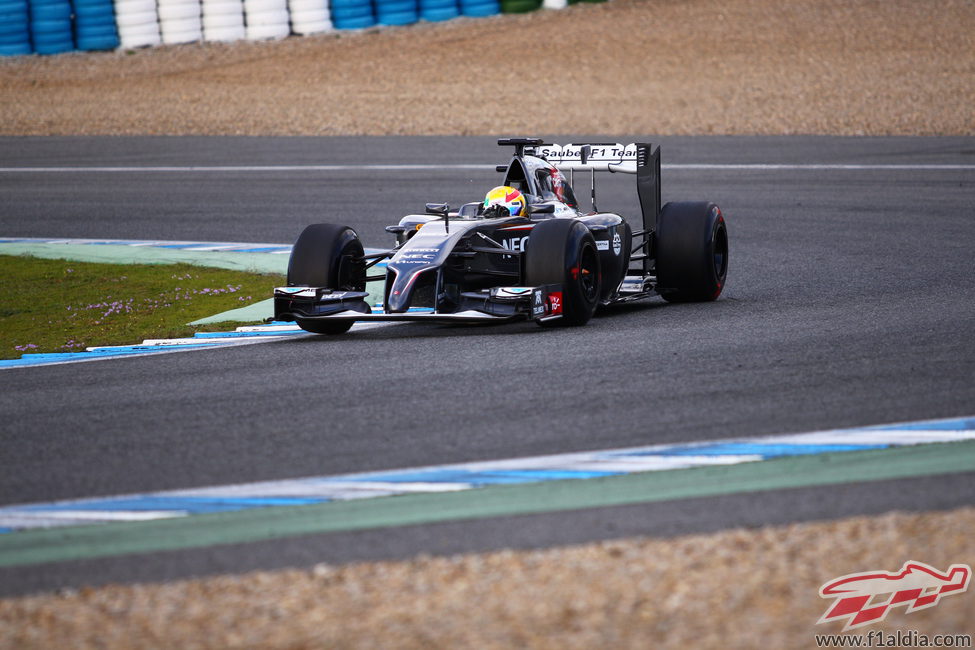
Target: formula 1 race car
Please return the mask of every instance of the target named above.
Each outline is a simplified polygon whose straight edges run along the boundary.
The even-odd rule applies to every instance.
[[[483,202],[468,203],[453,212],[447,204],[426,204],[426,213],[409,215],[385,229],[396,237],[395,247],[367,255],[356,232],[346,225],[311,224],[298,236],[289,261],[287,285],[274,290],[275,320],[296,322],[305,331],[326,334],[343,334],[356,320],[409,321],[498,322],[532,319],[541,325],[584,325],[599,307],[659,296],[670,302],[717,300],[724,286],[728,263],[728,235],[721,209],[709,202],[660,203],[660,149],[649,144],[547,144],[535,138],[499,139],[498,145],[515,147],[509,164],[497,167],[505,179]],[[591,172],[595,205],[595,171],[636,173],[643,227],[634,231],[623,217],[611,212],[581,211],[571,183],[575,171]],[[366,282],[383,281],[382,299],[374,309],[367,301]],[[369,275],[369,270],[385,261],[385,273]],[[571,173],[568,183],[562,171]]]

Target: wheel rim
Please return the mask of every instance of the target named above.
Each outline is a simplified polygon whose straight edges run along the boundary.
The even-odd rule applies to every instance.
[[[592,246],[586,245],[583,248],[578,269],[579,273],[578,281],[584,298],[588,302],[595,302],[598,291],[598,261],[596,253]]]
[[[722,220],[716,229],[713,241],[713,253],[712,257],[714,276],[718,283],[722,283],[727,271],[728,257],[728,242],[727,233]]]
[[[357,262],[357,258],[361,258],[363,253],[357,250],[353,243],[349,243],[344,249],[340,261],[337,276],[337,289],[348,291],[360,291],[364,289],[364,271],[360,262]]]

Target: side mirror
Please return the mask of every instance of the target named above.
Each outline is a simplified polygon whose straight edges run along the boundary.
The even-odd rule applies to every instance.
[[[534,204],[528,206],[528,214],[554,214],[555,210],[555,205],[551,203],[547,203],[543,204]]]
[[[433,214],[442,216],[446,216],[449,211],[449,205],[445,203],[427,203],[425,206],[427,214]]]

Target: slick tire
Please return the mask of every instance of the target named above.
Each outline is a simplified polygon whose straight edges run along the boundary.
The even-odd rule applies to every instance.
[[[667,302],[703,302],[716,300],[724,288],[728,267],[728,236],[726,223],[720,209],[714,203],[698,202],[666,203],[658,217],[656,236],[657,291]]]
[[[589,229],[582,223],[574,219],[551,219],[540,223],[531,231],[526,250],[526,285],[537,286],[548,284],[561,284],[563,288],[562,305],[563,317],[554,321],[540,322],[539,325],[574,326],[584,325],[592,316],[598,303],[601,284],[601,274],[599,257],[595,241]]]
[[[294,244],[289,261],[287,276],[287,286],[313,286],[345,291],[364,291],[366,284],[363,260],[364,250],[356,232],[348,226],[332,224],[313,224],[304,229]],[[323,322],[298,319],[298,325],[305,331],[322,334],[339,334],[347,332],[353,321]]]

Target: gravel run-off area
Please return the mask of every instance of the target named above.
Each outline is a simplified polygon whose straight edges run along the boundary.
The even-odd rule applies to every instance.
[[[579,3],[567,9],[289,39],[283,41],[194,44],[130,51],[0,59],[0,134],[228,134],[265,135],[602,133],[607,134],[847,134],[957,135],[975,133],[975,8],[972,0],[615,0],[602,4]]]
[[[606,133],[613,134],[708,134],[975,135],[975,3],[971,0],[615,0],[563,10],[253,43],[183,45],[134,51],[0,59],[0,135],[242,134],[263,135]],[[815,648],[814,634],[840,631],[840,624],[815,625],[829,603],[818,596],[819,585],[841,574],[871,570],[893,571],[912,558],[937,567],[975,562],[975,507],[948,512],[888,515],[665,539],[642,538],[525,552],[512,551],[224,576],[159,584],[112,586],[0,600],[0,648],[668,648]],[[973,633],[971,592],[912,615],[897,607],[876,630],[912,629],[927,634]]]
[[[479,649],[650,648],[815,648],[815,634],[838,634],[841,623],[815,624],[833,602],[818,596],[820,585],[844,574],[878,570],[897,572],[905,560],[921,560],[940,570],[975,558],[975,507],[949,512],[897,514],[664,539],[641,538],[524,552],[510,551],[340,566],[320,565],[303,570],[266,572],[148,585],[114,586],[0,601],[0,647],[14,649],[91,648],[107,649],[148,648],[212,649],[463,648]],[[926,635],[972,634],[973,593],[946,596],[933,608],[907,614],[903,606],[891,609],[885,621],[854,632],[913,630]]]

